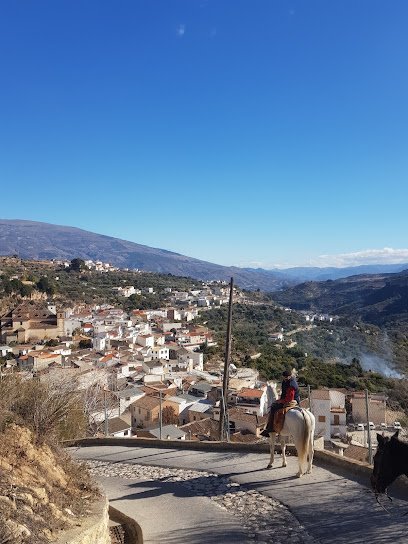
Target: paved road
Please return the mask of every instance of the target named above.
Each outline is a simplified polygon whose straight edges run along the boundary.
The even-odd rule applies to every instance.
[[[194,470],[202,470],[226,476],[231,480],[275,499],[285,504],[318,544],[360,544],[364,542],[403,544],[408,543],[408,516],[403,516],[408,510],[408,502],[397,496],[391,503],[384,497],[382,501],[388,512],[377,505],[365,482],[346,478],[343,474],[330,471],[322,467],[315,467],[312,474],[299,479],[294,477],[297,467],[297,458],[289,458],[288,467],[265,470],[268,459],[267,454],[255,453],[216,452],[117,446],[76,448],[73,453],[77,458],[121,463],[140,464],[150,466],[173,467]],[[235,542],[241,539],[234,526],[235,539],[207,538],[206,531],[220,522],[228,529],[228,518],[219,517],[205,505],[201,504],[202,497],[195,497],[199,501],[194,507],[199,512],[206,507],[208,527],[203,526],[201,513],[199,534],[191,535],[187,542]],[[121,501],[137,499],[137,492],[125,489],[129,482],[107,479],[113,483],[104,482],[109,496]],[[187,506],[182,493],[178,494],[177,489],[170,489],[170,493],[173,500],[169,516],[179,516]],[[163,494],[163,486],[150,484],[150,496],[158,498]],[[177,535],[168,542],[177,542]],[[278,464],[280,464],[280,456],[276,456]],[[189,496],[188,501],[194,500]]]

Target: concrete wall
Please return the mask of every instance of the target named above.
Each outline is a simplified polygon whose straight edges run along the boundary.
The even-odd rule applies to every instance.
[[[138,523],[133,519],[127,516],[119,510],[110,505],[109,508],[109,515],[110,519],[122,525],[125,531],[125,541],[134,544],[143,544],[143,538],[142,531]]]

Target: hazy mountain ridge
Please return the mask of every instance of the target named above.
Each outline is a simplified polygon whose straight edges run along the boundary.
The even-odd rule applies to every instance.
[[[408,263],[404,263],[402,264],[369,264],[354,266],[340,268],[332,267],[294,267],[275,270],[276,269],[266,270],[266,272],[274,273],[277,271],[283,272],[287,278],[290,278],[297,282],[334,280],[357,275],[370,274],[396,273],[408,269]],[[265,270],[263,269],[254,269],[257,270]]]
[[[10,255],[15,254],[24,259],[53,259],[70,260],[76,257],[107,262],[122,268],[138,269],[151,272],[168,273],[178,276],[186,276],[203,280],[229,280],[231,275],[240,287],[252,290],[277,291],[290,287],[307,279],[330,279],[352,275],[362,271],[395,272],[408,265],[365,265],[340,269],[336,268],[296,267],[279,270],[269,270],[223,266],[193,258],[164,249],[156,248],[72,227],[25,220],[0,220],[0,255]]]
[[[354,276],[337,280],[330,280],[323,282],[307,282],[274,294],[273,299],[280,303],[298,310],[305,310],[313,312],[324,312],[343,316],[347,316],[377,325],[388,325],[394,323],[408,322],[408,269],[398,273]]]
[[[278,272],[271,274],[265,271],[251,271],[235,267],[228,267],[185,256],[171,251],[151,247],[83,230],[78,228],[31,221],[17,220],[0,220],[0,255],[10,255],[15,254],[24,259],[57,259],[70,260],[76,257],[86,259],[99,260],[110,263],[121,268],[136,268],[147,271],[165,273],[181,276],[189,276],[193,278],[204,280],[211,280],[215,279],[229,280],[232,275],[236,283],[243,288],[273,291],[294,284],[293,280],[287,280],[284,274]]]

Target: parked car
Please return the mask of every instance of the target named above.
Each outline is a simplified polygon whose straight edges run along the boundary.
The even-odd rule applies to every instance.
[[[371,430],[375,430],[375,426],[373,422],[369,422],[369,429]]]
[[[403,429],[402,428],[401,423],[399,421],[395,421],[394,424],[394,429],[399,430]]]
[[[387,429],[387,425],[385,423],[381,423],[380,426],[381,430],[385,430]]]
[[[358,423],[360,424],[357,424],[356,430],[359,431],[364,431],[364,425],[362,423]]]

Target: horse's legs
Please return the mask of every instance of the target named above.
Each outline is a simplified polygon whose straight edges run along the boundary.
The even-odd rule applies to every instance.
[[[269,434],[270,454],[270,460],[268,465],[267,468],[268,469],[272,468],[274,460],[275,445],[276,433],[271,433]]]
[[[282,455],[282,467],[286,467],[287,466],[286,455],[286,445],[287,445],[285,436],[280,435],[280,439]]]
[[[305,458],[304,460],[305,455],[303,454],[302,456],[303,448],[303,444],[301,439],[297,439],[299,440],[295,440],[295,445],[297,452],[299,467],[299,469],[297,473],[297,477],[301,477],[305,472],[303,469]]]
[[[314,452],[314,448],[313,443],[309,445],[308,458],[308,467],[306,473],[309,474],[312,472],[312,467]]]
[[[308,452],[307,456],[308,464],[307,472],[305,473],[310,474],[312,471],[312,466],[314,454],[314,433],[313,424],[312,426],[312,430],[310,434],[309,442],[308,447]]]

